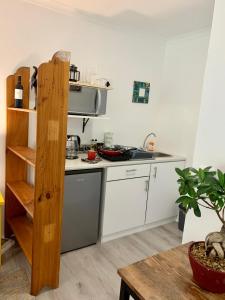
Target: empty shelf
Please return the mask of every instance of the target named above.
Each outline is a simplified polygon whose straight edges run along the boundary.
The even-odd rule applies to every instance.
[[[18,200],[25,209],[29,215],[33,218],[34,204],[34,187],[24,181],[17,181],[15,182],[11,182],[7,183],[7,185],[8,187]]]
[[[25,161],[32,166],[35,167],[35,162],[36,154],[35,150],[32,149],[28,147],[20,146],[8,146],[7,148],[16,155]]]
[[[16,217],[8,219],[7,220],[13,231],[19,244],[28,260],[31,265],[32,263],[32,245],[33,229],[33,225],[28,219],[26,216],[18,216],[20,217]]]

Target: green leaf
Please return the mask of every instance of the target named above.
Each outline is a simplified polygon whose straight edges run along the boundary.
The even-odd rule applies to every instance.
[[[220,198],[218,198],[217,202],[219,207],[222,208],[224,207],[224,199]]]
[[[199,177],[201,181],[204,181],[205,177],[205,173],[203,169],[200,168],[198,174]]]
[[[194,168],[189,168],[190,172],[197,174],[198,174],[198,170],[197,170]]]
[[[197,193],[196,195],[195,189],[190,185],[192,184],[188,184],[187,187],[188,194],[192,197],[196,197]]]
[[[218,199],[218,197],[216,193],[214,192],[210,193],[209,192],[209,197],[210,201],[214,204]]]
[[[221,172],[218,168],[217,173],[220,185],[223,187],[224,187],[225,183],[225,177],[223,173],[222,174],[222,170]]]
[[[189,208],[189,204],[191,203],[192,198],[188,196],[183,196],[179,197],[176,201],[176,203],[182,204],[185,208]]]
[[[184,184],[182,184],[181,186],[180,184],[179,191],[180,195],[185,195],[187,193],[186,188]]]
[[[211,171],[209,172],[205,172],[205,175],[208,179],[208,177],[212,177],[216,175],[216,172],[215,171]]]
[[[205,181],[206,183],[210,185],[212,191],[217,191],[224,192],[224,191],[220,184],[219,180],[212,176],[208,177],[207,177]]]
[[[175,168],[176,173],[180,176],[180,177],[185,178],[185,176],[182,170],[178,168]]]
[[[190,173],[190,168],[186,168],[182,170],[184,171],[183,172],[185,176],[188,176]]]
[[[210,171],[209,170],[213,167],[209,166],[205,168],[204,167],[204,172]]]
[[[201,217],[201,212],[198,205],[194,208],[194,212],[195,216],[200,217]]]
[[[200,196],[208,193],[211,189],[212,188],[208,185],[200,185],[198,188],[197,195]]]

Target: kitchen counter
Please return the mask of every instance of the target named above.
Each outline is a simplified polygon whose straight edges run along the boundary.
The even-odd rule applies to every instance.
[[[90,164],[81,160],[82,158],[86,158],[88,154],[79,154],[79,158],[74,160],[67,160],[66,158],[65,169],[66,171],[73,170],[91,169],[96,168],[104,168],[118,166],[134,165],[141,164],[151,164],[163,162],[182,161],[186,160],[184,157],[176,156],[163,157],[154,159],[142,159],[123,161],[113,162],[103,159],[99,162],[95,164]]]

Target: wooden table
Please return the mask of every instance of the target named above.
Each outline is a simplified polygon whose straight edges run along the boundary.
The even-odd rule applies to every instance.
[[[1,264],[1,243],[2,231],[1,227],[2,223],[2,208],[4,204],[4,200],[1,193],[0,194],[0,266]]]
[[[214,299],[225,299],[225,294],[214,294],[201,290],[192,280],[192,272],[187,254],[188,250],[188,244],[187,244],[153,256],[124,268],[119,269],[118,272],[121,278],[120,300],[128,300],[131,296],[136,300],[148,300],[152,299],[157,300],[171,300]]]

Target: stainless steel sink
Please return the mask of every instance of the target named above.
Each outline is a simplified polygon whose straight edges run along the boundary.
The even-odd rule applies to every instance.
[[[137,150],[132,150],[132,155],[131,159],[153,159],[165,157],[170,157],[171,155],[165,153],[159,152],[154,152],[146,151],[142,149],[135,149]]]
[[[165,153],[159,152],[153,152],[153,157],[155,158],[166,157],[170,157],[171,155]]]

